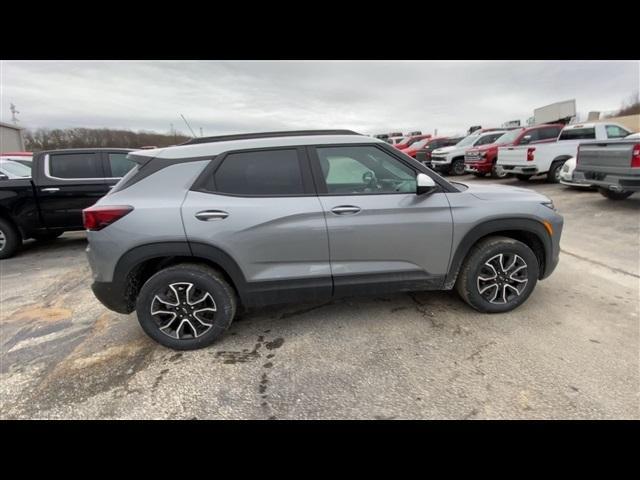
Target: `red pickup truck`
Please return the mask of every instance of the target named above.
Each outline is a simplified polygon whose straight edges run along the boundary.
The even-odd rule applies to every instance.
[[[412,146],[418,142],[422,140],[431,138],[433,136],[429,134],[423,134],[417,135],[407,137],[401,142],[394,145],[395,148],[402,150],[406,149]]]
[[[493,178],[502,178],[506,176],[506,172],[496,167],[497,156],[498,156],[498,147],[523,145],[555,142],[564,125],[560,124],[543,124],[531,127],[515,129],[507,132],[496,140],[495,143],[480,146],[476,148],[471,148],[465,152],[465,171],[480,177],[484,176],[490,173]]]

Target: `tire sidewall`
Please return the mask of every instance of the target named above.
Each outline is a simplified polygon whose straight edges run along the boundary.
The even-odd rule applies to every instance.
[[[466,279],[465,280],[469,303],[475,308],[483,312],[494,313],[500,313],[510,311],[523,304],[528,298],[535,288],[539,273],[539,269],[537,257],[529,247],[518,241],[504,240],[480,251],[473,259]],[[528,276],[528,281],[523,293],[513,301],[506,304],[493,304],[486,300],[479,292],[477,286],[477,277],[482,266],[488,259],[500,253],[515,253],[522,257],[527,264]]]
[[[229,285],[216,276],[202,270],[188,267],[170,267],[155,274],[146,282],[141,289],[136,302],[136,311],[139,323],[146,334],[165,347],[180,350],[190,350],[203,348],[211,344],[221,337],[234,319],[236,308],[235,296]],[[165,334],[160,330],[150,313],[153,299],[155,295],[167,288],[170,283],[189,282],[210,293],[216,305],[216,311],[212,327],[199,337],[192,339],[175,339]]]
[[[5,220],[0,218],[0,229],[4,235],[5,239],[4,247],[0,251],[0,259],[8,258],[14,255],[21,243],[19,234],[13,225]]]

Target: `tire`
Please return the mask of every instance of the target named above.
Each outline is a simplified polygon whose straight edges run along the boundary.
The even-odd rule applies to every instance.
[[[61,236],[64,232],[62,231],[55,231],[51,232],[48,232],[39,234],[35,234],[31,237],[37,241],[40,242],[44,242],[51,241]]]
[[[509,175],[508,174],[504,169],[500,168],[498,168],[497,162],[494,162],[492,166],[491,173],[491,178],[495,178],[500,179],[505,178]]]
[[[500,313],[510,311],[525,302],[534,289],[538,279],[539,271],[538,259],[531,249],[523,243],[511,238],[499,236],[493,236],[480,241],[469,252],[463,264],[458,276],[455,287],[461,298],[469,305],[478,311],[485,313]],[[492,271],[496,272],[497,281],[491,282]],[[500,267],[501,262],[505,267],[504,272]],[[488,264],[493,265],[493,270],[489,268]],[[506,285],[512,285],[509,289]]]
[[[564,164],[566,160],[562,161],[553,162],[550,169],[547,173],[546,181],[549,183],[559,183],[560,179],[561,168]]]
[[[532,176],[533,175],[517,174],[515,175],[518,180],[526,182],[527,181],[529,181]]]
[[[142,287],[136,302],[136,311],[139,323],[146,334],[165,347],[177,350],[193,350],[209,346],[223,335],[235,317],[237,306],[236,294],[234,290],[219,272],[204,265],[184,263],[161,270],[148,279]],[[176,299],[180,300],[175,306]]]
[[[0,259],[9,258],[13,256],[21,245],[22,241],[20,233],[12,223],[0,217]]]
[[[453,159],[449,172],[449,173],[453,175],[458,176],[464,175],[465,171],[464,158]]]
[[[616,192],[608,189],[602,188],[598,188],[599,193],[608,199],[616,201],[623,200],[627,198],[633,194],[633,191],[628,191]]]

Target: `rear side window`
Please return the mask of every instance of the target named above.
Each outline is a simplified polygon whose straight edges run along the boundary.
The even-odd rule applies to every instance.
[[[49,174],[53,177],[68,179],[99,179],[104,177],[100,158],[98,154],[94,153],[74,153],[70,154],[49,154]]]
[[[127,158],[128,153],[108,153],[108,160],[110,168],[111,173],[111,177],[120,178],[125,176],[136,164],[131,160]]]
[[[607,125],[606,128],[607,138],[623,138],[630,134],[631,133],[621,128],[616,125]]]
[[[590,128],[579,128],[563,130],[558,139],[559,140],[567,140],[590,139],[596,139],[595,131],[595,127]]]
[[[304,194],[304,188],[297,151],[292,149],[234,153],[227,156],[214,174],[215,192],[246,196],[257,195],[270,195],[275,196]]]

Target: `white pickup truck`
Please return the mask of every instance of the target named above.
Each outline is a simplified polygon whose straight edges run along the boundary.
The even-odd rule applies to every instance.
[[[519,180],[528,181],[532,176],[546,174],[547,182],[558,183],[560,179],[561,168],[568,159],[577,155],[578,147],[581,141],[590,140],[606,140],[622,138],[632,133],[625,128],[617,124],[609,123],[585,123],[581,124],[569,125],[562,130],[556,142],[536,145],[524,145],[498,148],[497,164],[507,173],[514,174]]]

